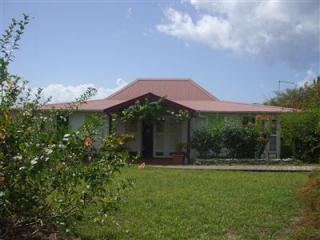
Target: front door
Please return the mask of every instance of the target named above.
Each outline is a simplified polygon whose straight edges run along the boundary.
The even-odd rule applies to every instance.
[[[153,156],[153,123],[150,121],[144,121],[142,125],[142,157],[145,158],[152,158]]]

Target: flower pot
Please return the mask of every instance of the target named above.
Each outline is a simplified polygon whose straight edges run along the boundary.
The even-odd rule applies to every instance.
[[[172,164],[175,165],[183,165],[184,163],[184,154],[182,153],[175,153],[177,154],[173,154],[172,157]]]

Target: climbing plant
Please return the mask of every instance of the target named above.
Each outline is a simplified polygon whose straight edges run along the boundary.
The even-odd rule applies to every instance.
[[[191,117],[189,111],[182,109],[178,109],[178,110],[171,108],[164,103],[165,98],[163,97],[156,100],[150,100],[148,97],[142,100],[138,100],[133,104],[121,111],[119,115],[121,119],[125,121],[134,119],[150,121],[159,121],[164,119],[164,116],[169,116],[179,122],[183,122]]]

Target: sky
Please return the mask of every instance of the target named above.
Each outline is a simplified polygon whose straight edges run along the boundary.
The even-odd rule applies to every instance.
[[[253,103],[261,103],[272,97],[279,88],[279,81],[286,81],[280,84],[280,90],[300,86],[314,78],[320,71],[320,1],[316,0],[251,1],[241,0],[228,1],[216,0],[149,1],[145,0],[126,1],[88,0],[24,0],[0,0],[0,29],[1,33],[7,27],[13,17],[19,19],[23,13],[29,14],[31,20],[20,43],[20,48],[16,53],[16,60],[10,65],[10,71],[21,76],[30,82],[30,86],[35,89],[39,87],[44,88],[44,97],[52,96],[52,102],[69,101],[77,97],[89,86],[97,88],[98,92],[95,98],[103,98],[137,78],[191,78],[221,100],[226,100]]]

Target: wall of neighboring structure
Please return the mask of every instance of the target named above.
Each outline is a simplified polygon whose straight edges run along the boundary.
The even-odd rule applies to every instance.
[[[243,118],[254,118],[259,114],[241,113],[200,113],[196,117],[192,119],[192,123],[191,125],[192,129],[191,133],[198,129],[202,127],[210,127],[208,128],[217,127],[222,127],[227,121],[231,121],[235,122],[239,124],[243,124]],[[270,140],[266,147],[263,158],[270,159],[280,158],[281,143],[280,132],[281,127],[279,117],[278,115],[272,115],[272,120],[276,125],[275,132],[271,133]],[[191,151],[191,158],[196,158],[198,154],[193,148]],[[271,114],[266,114],[269,115]]]

